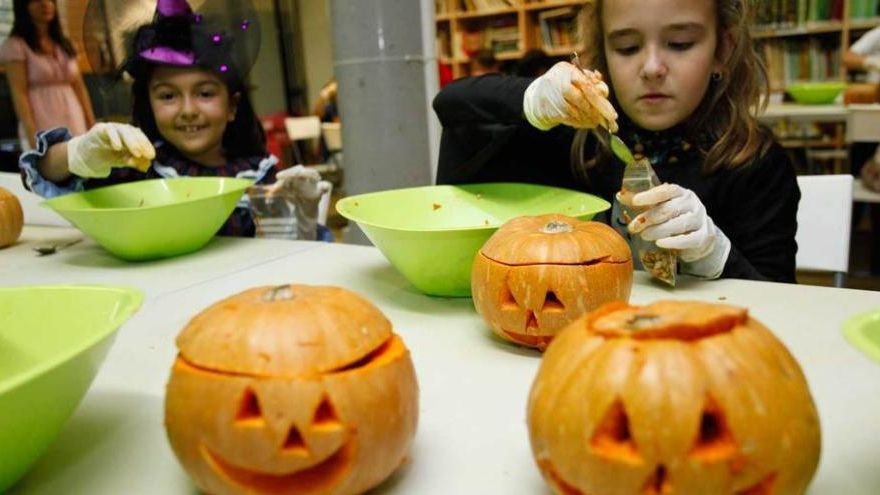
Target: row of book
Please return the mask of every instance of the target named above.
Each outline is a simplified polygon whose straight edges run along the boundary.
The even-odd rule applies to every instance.
[[[838,21],[843,19],[845,2],[849,1],[850,5],[849,17],[855,19],[871,18],[880,15],[880,0],[756,0],[752,0],[755,16],[755,22],[757,26],[769,29],[797,27],[817,22]]]
[[[477,51],[483,49],[490,49],[496,56],[521,51],[519,28],[514,17],[495,20],[475,30],[456,30],[452,32],[448,29],[438,29],[437,36],[437,49],[441,58],[450,58],[461,60],[469,58]]]
[[[585,29],[587,20],[585,18],[586,10],[578,7],[565,7],[543,11],[537,16],[544,50],[551,50],[578,46],[582,46],[585,41]]]
[[[492,11],[494,10],[507,9],[523,3],[523,0],[458,0],[458,11],[475,12]]]
[[[841,52],[839,44],[830,43],[821,39],[813,38],[802,40],[775,40],[762,43],[759,48],[767,67],[771,89],[781,91],[791,82],[809,80],[813,81],[832,80],[839,80],[841,62]]]

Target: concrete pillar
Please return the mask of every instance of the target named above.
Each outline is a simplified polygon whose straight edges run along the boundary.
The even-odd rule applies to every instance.
[[[344,156],[345,190],[348,195],[386,189],[430,185],[433,181],[439,138],[439,127],[429,105],[438,88],[437,65],[434,50],[433,0],[330,0],[330,6],[334,51],[334,70],[338,83],[338,102],[342,120]],[[368,243],[362,233],[354,225],[345,239],[349,242]]]

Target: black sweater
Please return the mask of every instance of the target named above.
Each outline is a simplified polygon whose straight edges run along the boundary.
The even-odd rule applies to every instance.
[[[438,184],[450,184],[506,181],[535,183],[589,191],[612,202],[622,183],[623,166],[619,163],[591,169],[589,182],[580,179],[572,172],[570,154],[575,130],[561,125],[547,132],[535,129],[522,116],[523,93],[533,79],[496,75],[457,80],[444,89],[434,98],[433,107],[443,126],[437,180]],[[781,146],[774,142],[767,154],[736,170],[721,170],[709,175],[702,173],[703,155],[695,147],[681,146],[676,151],[676,139],[669,139],[669,132],[656,133],[635,129],[629,136],[623,128],[620,134],[631,146],[644,138],[645,153],[650,157],[660,181],[674,183],[694,191],[715,223],[731,240],[731,251],[721,277],[795,282],[796,216],[800,195],[793,166]]]

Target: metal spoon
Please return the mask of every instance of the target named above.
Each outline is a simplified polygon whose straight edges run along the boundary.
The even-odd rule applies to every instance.
[[[59,251],[66,248],[78,243],[82,241],[82,237],[78,239],[70,240],[65,242],[46,245],[34,247],[33,250],[37,252],[39,256],[45,256],[54,254]]]
[[[600,127],[605,131],[612,153],[626,165],[633,165],[636,161],[632,153],[624,141],[605,127]],[[580,64],[578,55],[576,52],[572,54],[571,63],[581,70],[583,70]],[[599,127],[591,129],[599,137]]]

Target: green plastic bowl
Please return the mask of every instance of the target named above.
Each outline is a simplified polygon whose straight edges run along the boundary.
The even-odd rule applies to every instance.
[[[213,177],[182,177],[171,179],[155,179],[120,184],[52,198],[41,203],[57,212],[115,256],[127,260],[147,260],[174,256],[196,251],[209,242],[225,222],[246,190],[255,181],[248,179]]]
[[[851,344],[852,344],[871,358],[880,363],[880,309],[859,315],[848,320],[844,324],[844,334]]]
[[[22,476],[54,440],[85,394],[112,343],[116,330],[140,307],[143,297],[141,292],[133,289],[90,286],[0,288],[0,494],[4,492]]]
[[[846,83],[842,82],[828,81],[826,82],[805,82],[789,84],[786,89],[787,91],[797,103],[806,104],[829,104],[834,102],[837,97],[846,87]]]
[[[519,216],[559,213],[586,220],[611,207],[608,202],[596,196],[572,190],[528,184],[506,183],[493,183],[456,186],[441,185],[382,191],[344,198],[336,204],[337,211],[344,217],[357,223],[369,239],[418,290],[429,295],[461,297],[470,297],[470,274],[474,256],[490,236],[505,222]]]

